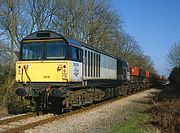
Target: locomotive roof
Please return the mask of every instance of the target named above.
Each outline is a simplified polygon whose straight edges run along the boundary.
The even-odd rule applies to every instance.
[[[116,57],[109,53],[104,51],[105,50],[101,50],[90,45],[82,42],[79,42],[73,39],[69,38],[67,38],[56,32],[48,30],[43,30],[41,31],[37,31],[30,34],[24,38],[21,42],[28,40],[36,40],[51,39],[61,39],[65,40],[68,44],[72,44],[79,47],[83,46],[91,49],[104,54],[120,60],[123,61],[125,61],[126,63],[126,61],[117,57]]]
[[[25,37],[21,42],[25,41],[26,40],[36,40],[51,39],[64,39],[68,44],[72,44],[77,46],[81,46],[81,44],[77,41],[73,39],[67,38],[58,33],[57,33],[53,31],[47,30],[42,30],[44,31],[40,31],[34,32]]]
[[[73,39],[67,38],[65,39],[67,40],[69,44],[73,44],[80,47],[82,45],[77,41]]]
[[[46,30],[42,30],[44,31],[40,31],[34,32],[25,37],[22,41],[27,40],[35,40],[40,39],[38,40],[47,39],[61,39],[65,38],[61,35],[55,32]]]

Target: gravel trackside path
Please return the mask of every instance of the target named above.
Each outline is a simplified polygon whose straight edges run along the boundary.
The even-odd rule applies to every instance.
[[[148,106],[147,104],[152,98],[155,94],[159,92],[159,90],[155,89],[150,89],[143,92],[129,96],[101,106],[96,107],[87,111],[76,114],[71,115],[73,116],[68,116],[59,120],[51,122],[51,123],[44,124],[43,126],[38,126],[33,129],[26,130],[25,133],[109,133],[111,128],[116,124],[119,123],[123,122],[129,118],[130,114],[134,112],[139,111]]]

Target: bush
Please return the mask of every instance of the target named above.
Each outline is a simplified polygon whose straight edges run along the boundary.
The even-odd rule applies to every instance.
[[[29,101],[25,100],[26,99],[21,99],[21,97],[17,96],[15,93],[15,88],[13,88],[10,92],[8,100],[8,106],[7,104],[8,113],[11,114],[15,114],[26,113],[28,110]]]
[[[169,78],[170,83],[176,87],[176,88],[180,90],[180,66],[176,67],[171,71]]]
[[[180,102],[180,98],[173,98],[175,99],[170,99],[155,103],[151,109],[150,108],[151,115],[153,119],[151,123],[155,126],[159,127],[162,131],[162,132],[169,133],[179,133],[180,131]]]
[[[29,104],[30,103],[25,100],[21,100],[21,98],[15,94],[16,85],[15,78],[15,74],[14,70],[12,74],[9,74],[9,67],[5,65],[6,66],[1,66],[0,64],[0,115],[15,114],[17,114],[27,112],[28,106]]]

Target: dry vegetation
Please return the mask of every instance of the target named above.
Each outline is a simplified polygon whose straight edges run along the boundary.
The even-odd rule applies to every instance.
[[[154,102],[152,107],[149,111],[153,119],[151,122],[155,127],[159,128],[161,132],[166,133],[179,133],[180,131],[180,91],[176,88],[172,86],[165,86],[159,94],[155,97]]]
[[[173,45],[169,53],[168,58],[169,63],[172,67],[173,68],[169,76],[169,78],[170,84],[164,87],[160,93],[154,98],[154,103],[152,107],[149,112],[151,113],[153,119],[152,124],[158,127],[161,131],[161,132],[172,133],[180,133],[180,57],[180,43],[177,43]]]

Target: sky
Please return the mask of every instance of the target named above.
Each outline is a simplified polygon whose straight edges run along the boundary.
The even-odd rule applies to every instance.
[[[114,10],[116,10],[119,15],[123,18],[124,24],[123,29],[124,27],[125,32],[135,37],[141,46],[144,51],[144,54],[150,56],[154,62],[155,66],[156,71],[157,70],[158,74],[164,75],[168,75],[169,73],[169,69],[170,67],[166,59],[172,45],[176,42],[180,42],[180,0],[111,0],[111,5]]]

